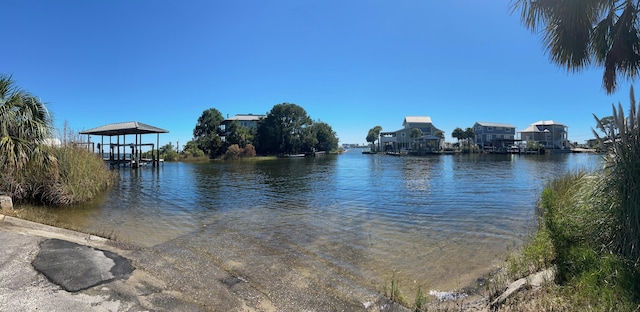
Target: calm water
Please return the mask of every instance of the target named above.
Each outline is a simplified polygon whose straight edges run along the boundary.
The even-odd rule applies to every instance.
[[[326,280],[332,288],[380,290],[395,271],[409,293],[419,285],[426,289],[450,290],[463,287],[502,264],[508,251],[520,245],[535,226],[535,204],[544,182],[562,173],[579,168],[596,168],[601,160],[597,155],[571,154],[547,156],[487,155],[453,155],[426,157],[397,157],[382,155],[362,155],[358,149],[345,154],[311,159],[285,159],[264,161],[216,162],[203,164],[167,163],[157,171],[150,168],[120,171],[120,183],[103,197],[90,205],[59,210],[61,220],[95,231],[113,231],[119,237],[151,247],[163,246],[166,250],[190,249],[211,257],[212,261],[257,283],[266,283],[284,272],[295,272],[297,277],[284,277],[284,283],[302,283],[301,276],[311,280]]]

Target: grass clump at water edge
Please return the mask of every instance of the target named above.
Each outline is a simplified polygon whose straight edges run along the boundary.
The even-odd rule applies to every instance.
[[[385,285],[384,289],[384,293],[386,297],[395,302],[406,307],[408,304],[406,297],[402,294],[400,290],[399,281],[394,272],[391,278],[390,284],[389,285]]]
[[[595,117],[601,135],[594,130],[594,134],[599,140],[602,149],[606,151],[604,168],[594,172],[581,171],[567,174],[547,183],[541,195],[538,207],[539,221],[538,229],[519,254],[512,256],[508,262],[508,273],[513,280],[545,268],[555,268],[556,273],[554,282],[532,294],[514,296],[499,310],[526,311],[546,310],[563,311],[640,311],[640,191],[640,113],[639,115],[632,87],[630,93],[631,102],[629,112],[626,117],[620,104],[612,106],[612,116],[606,120]]]
[[[72,146],[52,147],[42,146],[46,161],[43,163],[30,163],[17,170],[2,173],[2,181],[0,181],[0,192],[11,196],[14,202],[20,203],[24,202],[57,206],[68,205],[89,201],[115,183],[115,173],[108,170],[101,159],[86,149]],[[29,160],[33,162],[38,160]]]
[[[507,271],[511,279],[516,279],[546,268],[555,268],[556,274],[555,281],[535,293],[528,293],[511,299],[499,310],[514,311],[535,311],[539,309],[563,311],[589,310],[594,311],[635,311],[640,309],[640,273],[637,262],[623,253],[615,242],[618,221],[616,200],[612,194],[602,189],[605,176],[579,172],[566,175],[549,183],[542,193],[539,205],[540,222],[538,231],[519,253],[509,258]]]

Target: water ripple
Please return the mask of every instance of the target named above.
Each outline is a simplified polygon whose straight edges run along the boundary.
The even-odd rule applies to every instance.
[[[504,155],[453,155],[429,157],[394,157],[379,155],[363,155],[354,151],[338,157],[332,156],[310,159],[287,159],[267,161],[217,162],[201,164],[167,163],[159,169],[122,170],[119,185],[103,198],[90,205],[59,211],[61,218],[92,230],[97,228],[111,230],[128,239],[152,245],[178,239],[185,247],[201,249],[221,259],[242,254],[242,259],[233,259],[234,266],[243,261],[256,264],[280,255],[295,253],[347,275],[372,288],[383,285],[395,270],[402,279],[415,281],[414,286],[423,285],[447,290],[473,280],[502,261],[507,250],[520,244],[535,226],[535,204],[544,182],[564,172],[578,168],[599,166],[597,157],[588,155],[530,156]]]

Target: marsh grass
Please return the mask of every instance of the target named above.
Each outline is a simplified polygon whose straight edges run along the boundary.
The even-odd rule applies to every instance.
[[[385,296],[397,303],[404,306],[408,306],[408,302],[406,297],[401,293],[399,281],[394,272],[392,275],[391,280],[389,286],[385,285],[384,290]]]
[[[23,202],[59,206],[89,201],[115,183],[115,173],[107,169],[102,160],[86,149],[70,145],[59,147],[42,147],[47,160],[43,167],[40,163],[29,163],[19,170],[3,174],[0,184],[0,191],[9,195],[17,203]],[[30,160],[30,162],[36,162],[36,160]]]
[[[547,310],[568,311],[588,310],[593,311],[634,311],[640,309],[640,272],[635,261],[619,249],[620,244],[616,241],[619,237],[617,193],[609,191],[610,176],[606,173],[590,174],[584,171],[569,173],[548,183],[541,194],[539,205],[539,228],[536,233],[520,252],[509,258],[507,274],[513,280],[550,267],[556,267],[555,282],[534,293],[517,296],[509,300],[505,306],[501,307],[500,311],[535,311],[541,309]]]
[[[611,122],[605,123],[594,115],[602,137],[594,130],[600,144],[606,151],[604,168],[594,173],[581,171],[567,174],[548,183],[542,193],[539,204],[539,229],[519,255],[509,260],[510,274],[515,277],[523,276],[545,267],[555,266],[556,272],[555,286],[547,287],[536,298],[536,306],[551,310],[640,311],[640,116],[632,87],[630,93],[630,107],[626,117],[620,104],[612,106]],[[510,306],[525,307],[517,302],[510,302]]]
[[[91,152],[83,148],[68,146],[65,147],[53,148],[51,152],[57,158],[57,168],[54,169],[58,174],[63,190],[60,191],[65,194],[67,204],[89,201],[95,197],[115,182],[115,172],[107,170],[102,160]]]
[[[556,267],[556,282],[533,294],[520,295],[510,299],[501,311],[532,311],[541,310],[574,311],[579,310],[602,311],[640,311],[640,193],[640,119],[632,88],[630,94],[631,103],[628,115],[625,115],[620,104],[612,107],[612,122],[604,124],[595,116],[598,129],[605,135],[601,138],[598,132],[593,131],[606,152],[604,169],[591,173],[581,171],[570,173],[549,182],[541,194],[539,205],[539,229],[520,252],[508,259],[508,274],[513,280],[548,267]]]
[[[414,301],[414,305],[415,311],[423,311],[425,308],[427,303],[427,299],[426,295],[422,292],[422,288],[419,286],[416,292],[416,295]]]

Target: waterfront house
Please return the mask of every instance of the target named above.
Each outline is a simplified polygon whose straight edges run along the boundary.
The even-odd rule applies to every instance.
[[[537,143],[546,149],[570,151],[570,146],[568,138],[568,126],[556,122],[552,120],[542,121],[542,120],[532,124],[524,130],[520,131],[521,139],[529,144],[530,143]]]
[[[222,124],[225,128],[230,124],[235,121],[238,123],[238,126],[243,126],[252,129],[257,128],[258,121],[266,117],[265,115],[243,114],[236,114],[234,117],[228,118],[223,121]]]
[[[429,152],[440,150],[445,133],[434,126],[429,116],[407,116],[404,120],[401,129],[391,132],[380,132],[380,143],[383,151],[396,152],[408,152],[409,150]],[[412,137],[413,129],[419,129],[420,136],[416,137]]]
[[[510,124],[489,122],[476,122],[473,127],[475,135],[475,142],[481,149],[489,151],[505,151],[515,144],[516,127]]]
[[[266,115],[242,114],[236,114],[235,116],[230,118],[228,116],[221,124],[221,128],[224,134],[221,138],[224,141],[227,135],[229,134],[227,130],[232,123],[235,122],[240,126],[245,127],[249,129],[256,129],[258,125],[258,121],[266,117]]]

